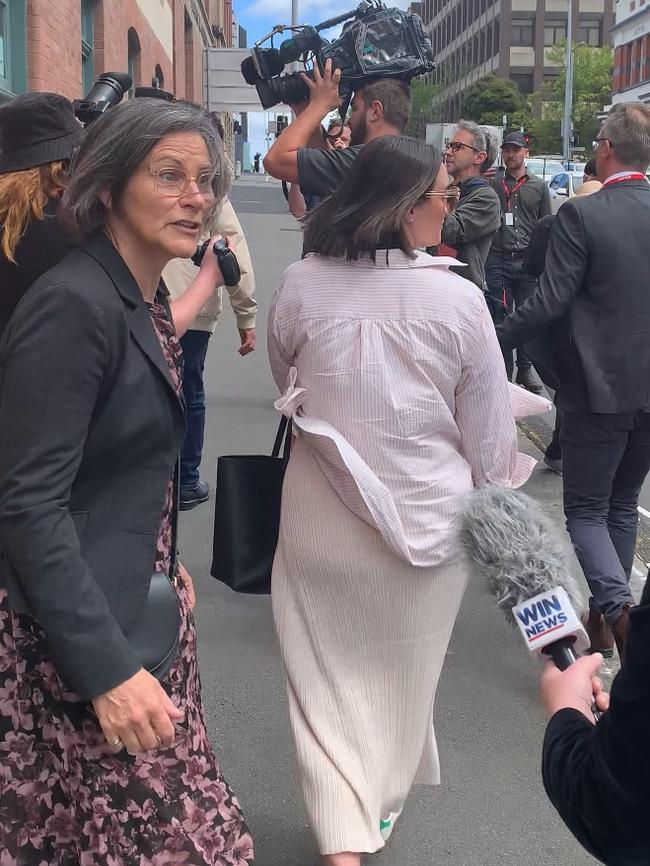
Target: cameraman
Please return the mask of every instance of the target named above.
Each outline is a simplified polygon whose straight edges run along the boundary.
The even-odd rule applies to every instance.
[[[411,100],[409,83],[400,80],[384,78],[369,82],[355,92],[351,105],[352,110],[349,120],[351,132],[351,146],[343,150],[327,150],[321,129],[322,120],[333,110],[340,107],[341,103],[338,87],[341,76],[340,70],[332,71],[332,63],[328,58],[323,74],[314,64],[314,81],[302,73],[302,78],[310,92],[309,102],[292,106],[296,118],[282,133],[264,158],[265,171],[274,177],[292,183],[298,183],[303,193],[323,197],[331,195],[340,185],[358,154],[360,146],[382,136],[398,136],[403,134],[409,119]]]

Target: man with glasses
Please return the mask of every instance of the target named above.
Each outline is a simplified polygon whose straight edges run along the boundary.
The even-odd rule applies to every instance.
[[[504,137],[501,150],[506,169],[504,177],[491,181],[501,204],[501,223],[486,262],[486,272],[489,305],[496,324],[515,307],[519,307],[537,290],[538,279],[523,273],[523,262],[535,228],[541,218],[551,213],[551,202],[549,188],[543,179],[528,173],[525,162],[529,154],[525,136],[520,133],[512,133]],[[521,348],[517,351],[517,370],[516,383],[535,393],[542,393],[544,387],[533,369],[531,360]],[[508,377],[512,378],[514,368],[512,350],[503,350]]]
[[[500,225],[500,204],[496,193],[482,175],[492,164],[495,154],[488,133],[473,122],[460,121],[446,149],[445,157],[447,170],[459,189],[459,199],[457,204],[445,219],[442,230],[442,243],[456,250],[458,260],[468,266],[456,269],[458,273],[475,283],[482,291],[488,291],[485,279],[485,264],[493,238]]]
[[[650,468],[650,293],[647,286],[650,270],[650,188],[645,173],[650,163],[650,108],[640,102],[616,104],[605,120],[597,139],[596,164],[603,187],[595,195],[572,198],[559,209],[551,234],[544,272],[536,294],[498,328],[503,347],[510,348],[549,333],[559,382],[559,396],[563,417],[561,440],[563,463],[564,509],[569,533],[592,594],[588,629],[593,649],[612,655],[613,636],[622,655],[633,597],[628,585],[634,559],[638,522],[637,505],[640,491]]]

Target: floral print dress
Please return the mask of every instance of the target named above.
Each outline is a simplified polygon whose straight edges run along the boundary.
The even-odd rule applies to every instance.
[[[248,866],[253,860],[253,844],[235,796],[224,779],[207,736],[200,691],[194,624],[184,587],[177,581],[182,621],[178,656],[163,684],[175,705],[183,709],[184,719],[177,724],[177,741],[171,749],[158,749],[136,756],[110,754],[91,704],[81,701],[61,680],[49,653],[47,638],[33,617],[11,612],[4,589],[0,591],[0,866],[167,866],[174,863],[189,866]],[[165,307],[156,303],[149,307],[174,384],[180,392],[182,375],[182,352]],[[154,569],[170,569],[174,484],[170,480],[160,528]]]

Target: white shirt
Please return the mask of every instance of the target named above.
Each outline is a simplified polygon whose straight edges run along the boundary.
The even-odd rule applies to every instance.
[[[459,557],[454,523],[465,493],[487,483],[516,488],[526,481],[536,461],[517,452],[517,434],[503,359],[483,295],[475,285],[448,270],[455,260],[418,253],[413,260],[399,250],[378,251],[376,265],[369,259],[352,262],[311,255],[287,269],[274,296],[267,335],[272,372],[280,390],[286,392],[275,407],[293,419],[297,434],[312,449],[320,467],[348,509],[378,529],[393,552],[416,566],[434,566]],[[523,402],[547,409],[551,404],[510,386]]]

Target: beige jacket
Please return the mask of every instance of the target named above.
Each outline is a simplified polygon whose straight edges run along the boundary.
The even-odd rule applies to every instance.
[[[236,287],[226,287],[229,294],[231,306],[236,317],[238,328],[243,330],[255,328],[257,304],[253,297],[255,286],[255,279],[250,255],[243,230],[230,200],[226,197],[217,213],[212,217],[200,242],[215,234],[232,237],[236,245],[236,255],[241,269],[241,281]],[[164,269],[162,276],[172,299],[178,298],[196,276],[198,271],[191,259],[173,259]],[[217,287],[209,301],[205,305],[192,325],[190,329],[214,332],[222,310],[222,287]]]

